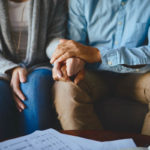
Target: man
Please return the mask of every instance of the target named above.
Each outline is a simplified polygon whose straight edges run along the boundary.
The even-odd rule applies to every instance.
[[[72,82],[65,82],[59,81],[54,84],[54,100],[59,119],[64,129],[100,129],[101,125],[99,120],[94,111],[93,106],[93,102],[100,99],[104,96],[108,95],[112,95],[124,97],[128,97],[149,105],[150,103],[150,42],[149,44],[150,37],[150,0],[140,1],[142,0],[93,0],[70,0],[69,5],[69,38],[72,40],[62,40],[61,42],[55,51],[50,63],[54,63],[54,76],[56,80],[61,80],[64,75],[64,69],[66,66],[66,74],[69,76],[76,75],[75,81],[77,79],[76,85]],[[150,110],[146,115],[142,130],[143,135],[144,134],[150,135]],[[78,58],[80,69],[73,72],[72,68],[77,65],[73,60]],[[83,78],[83,71],[85,68],[92,69],[91,71],[87,71],[83,80],[79,82],[79,80]],[[72,62],[68,63],[71,58]],[[69,80],[69,77],[64,79]],[[145,44],[147,40],[148,44]]]

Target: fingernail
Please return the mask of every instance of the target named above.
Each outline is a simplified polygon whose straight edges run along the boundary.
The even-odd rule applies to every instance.
[[[59,73],[57,73],[58,78],[61,78],[63,76]]]
[[[20,110],[19,108],[19,112],[22,112],[21,108]]]
[[[25,98],[22,97],[21,100],[24,101],[25,101]]]
[[[26,79],[21,79],[21,83],[25,83],[26,81]]]
[[[21,107],[24,111],[25,107],[22,105],[21,106]]]
[[[25,100],[27,99],[23,96],[22,95],[21,100],[25,101],[23,100]]]

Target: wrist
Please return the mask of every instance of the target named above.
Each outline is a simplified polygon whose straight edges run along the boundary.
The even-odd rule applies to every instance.
[[[88,47],[90,48],[89,52],[88,56],[89,54],[89,62],[87,63],[98,63],[96,62],[100,63],[99,62],[101,63],[101,55],[99,49],[94,47]]]
[[[101,64],[102,60],[101,57],[100,50],[96,48],[97,53],[96,51],[97,62],[100,62]]]
[[[17,67],[19,66],[15,67],[11,69],[6,71],[7,74],[11,76],[12,76],[13,72],[17,69],[22,67]]]

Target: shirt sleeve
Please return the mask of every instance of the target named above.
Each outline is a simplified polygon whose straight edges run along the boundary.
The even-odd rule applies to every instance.
[[[54,39],[53,39],[47,47],[46,52],[47,55],[50,60],[55,50],[59,44],[60,38],[56,38]]]
[[[102,47],[99,48],[101,54],[102,60],[102,64],[103,64],[111,66],[123,65],[124,64],[129,66],[142,65],[150,64],[150,28],[149,26],[148,35],[148,45],[142,46],[140,47],[128,48],[124,46],[116,49],[110,49]],[[98,66],[97,64],[97,69],[100,68],[101,63]]]
[[[128,48],[125,46],[114,49],[112,49],[105,47],[97,47],[99,50],[101,55],[102,61],[102,64],[111,66],[115,66],[125,64],[131,66],[137,65],[150,64],[150,26],[149,29],[148,34],[149,44],[144,46],[138,47]],[[84,7],[85,5],[83,0],[70,0],[69,7],[69,24],[68,22],[69,38],[73,40],[74,40],[83,44],[87,44],[88,42],[87,25],[84,11]],[[99,71],[101,64],[101,63],[95,63],[93,64],[87,64],[87,68],[89,68],[90,65],[90,68],[98,69]]]

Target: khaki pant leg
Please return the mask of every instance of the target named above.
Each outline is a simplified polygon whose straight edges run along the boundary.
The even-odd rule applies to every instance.
[[[150,135],[150,73],[147,73],[143,74],[132,74],[124,75],[126,76],[120,79],[122,79],[118,85],[117,92],[118,95],[131,98],[136,100],[142,103],[147,104],[148,104],[149,108],[149,112],[146,114],[142,130],[142,134],[146,135]]]
[[[107,92],[107,88],[104,83],[103,80],[101,80],[97,74],[98,73],[93,73],[87,72],[85,78],[79,85],[76,85],[72,82],[68,82],[56,81],[53,87],[53,92],[54,102],[56,109],[57,114],[63,129],[66,130],[74,130],[93,129],[102,129],[102,126],[94,110],[93,103],[96,98],[100,96],[100,97],[106,94]]]

